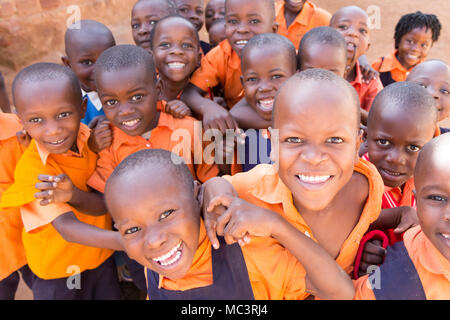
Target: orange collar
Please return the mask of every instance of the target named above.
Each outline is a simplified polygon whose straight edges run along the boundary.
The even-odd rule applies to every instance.
[[[312,3],[310,1],[306,1],[301,11],[300,11],[291,25],[295,24],[296,23],[306,26],[309,24],[312,13],[315,10],[316,6]],[[285,4],[283,1],[283,3],[279,8],[276,18],[276,22],[280,25],[286,28],[287,28],[287,26],[284,12],[285,8]]]
[[[76,153],[70,150],[69,150],[63,154],[65,155],[72,156],[80,156],[82,153],[83,149],[89,138],[91,130],[84,124],[80,122],[80,126],[77,138],[77,146],[79,153]],[[44,166],[46,165],[46,160],[47,162],[48,157],[51,153],[47,151],[44,147],[41,147],[36,141],[36,145],[38,153]]]
[[[415,67],[412,67],[408,70],[400,63],[396,56],[397,56],[398,50],[394,50],[392,53],[387,56],[385,56],[381,66],[380,67],[378,71],[381,72],[388,72],[393,70],[397,70],[400,72],[407,74]],[[418,62],[421,63],[424,61],[423,59]]]
[[[225,54],[225,55],[230,57],[230,58],[228,62],[228,66],[232,68],[233,69],[240,70],[241,66],[241,62],[240,58],[236,52],[233,49],[228,40],[229,39],[226,39],[219,43],[220,50],[221,49]]]

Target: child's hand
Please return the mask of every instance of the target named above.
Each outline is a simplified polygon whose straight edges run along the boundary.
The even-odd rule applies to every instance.
[[[275,221],[278,217],[276,213],[251,204],[244,200],[237,197],[232,197],[228,195],[224,195],[216,198],[211,201],[211,206],[216,206],[220,205],[226,207],[227,209],[217,220],[217,225],[216,227],[218,235],[223,235],[227,244],[238,242],[241,247],[250,242],[250,236],[267,237],[271,236],[273,234],[272,227],[276,224]]]
[[[66,203],[70,202],[73,196],[74,190],[75,187],[70,179],[66,174],[62,174],[57,176],[45,175],[43,174],[38,176],[38,179],[42,182],[36,183],[35,188],[41,191],[34,195],[36,199],[41,199],[40,205],[45,206],[52,203]]]
[[[109,147],[112,143],[113,136],[109,121],[103,116],[98,116],[93,119],[89,124],[89,128],[91,129],[91,134],[88,141],[88,146],[93,152],[98,153],[104,149]]]
[[[394,230],[395,235],[396,234],[401,234],[411,228],[418,225],[419,221],[416,210],[413,208],[409,206],[402,206],[397,208],[402,211],[401,212],[401,218],[399,223]]]
[[[224,134],[226,133],[226,129],[230,129],[235,130],[239,128],[235,120],[231,115],[229,111],[218,105],[213,103],[209,105],[207,110],[203,116],[203,124],[204,130],[213,129],[218,129]]]
[[[167,103],[165,107],[165,112],[172,115],[175,118],[183,118],[187,116],[191,116],[192,114],[191,110],[185,103],[180,100],[174,100],[167,102]]]
[[[366,63],[361,63],[361,60],[360,63],[360,70],[362,74],[363,80],[364,83],[368,83],[373,80],[379,77],[379,72],[378,72],[372,68],[370,64]]]
[[[26,148],[28,147],[32,139],[26,131],[27,130],[22,130],[18,132],[17,131],[16,136],[20,144],[24,146]]]
[[[382,265],[383,261],[386,254],[386,249],[382,247],[382,242],[379,240],[373,240],[367,242],[364,247],[359,269],[358,273],[360,278],[361,277],[367,274],[367,269],[372,265]]]

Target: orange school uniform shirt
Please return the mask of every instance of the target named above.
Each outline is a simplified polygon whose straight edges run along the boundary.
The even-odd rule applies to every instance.
[[[112,222],[109,214],[98,216],[92,216],[84,214],[67,204],[51,204],[47,206],[40,206],[39,201],[35,199],[34,194],[40,191],[35,188],[35,184],[39,182],[38,175],[43,174],[52,175],[67,174],[76,187],[86,192],[90,190],[86,183],[88,178],[95,169],[97,155],[88,149],[87,142],[91,130],[81,123],[77,140],[78,154],[71,151],[59,155],[49,153],[32,140],[29,146],[24,152],[17,165],[14,175],[15,182],[3,193],[0,205],[2,209],[20,207],[24,230],[22,236],[24,246],[29,267],[39,278],[46,279],[64,278],[73,275],[73,266],[81,272],[90,269],[94,269],[101,265],[106,259],[112,255],[113,250],[97,248],[66,242],[51,224],[54,219],[67,212],[72,211],[80,221],[107,230],[112,230]]]
[[[232,48],[228,41],[229,40],[223,40],[219,45],[212,49],[202,58],[200,67],[193,74],[190,82],[202,90],[208,93],[208,88],[212,89],[220,84],[224,91],[224,97],[229,110],[241,99],[244,97],[243,87],[240,80],[241,72],[241,63],[240,58]]]
[[[356,75],[355,80],[350,82],[350,83],[354,88],[357,92],[360,100],[360,108],[366,111],[369,111],[374,100],[377,94],[383,89],[383,85],[380,79],[378,78],[372,80],[368,83],[364,83],[359,62],[357,61],[355,66],[356,70]]]
[[[247,244],[241,248],[255,300],[301,300],[306,298],[309,294],[305,292],[306,288],[305,277],[305,270],[295,257],[290,254],[285,248],[274,239],[269,237],[252,237],[250,244]],[[159,287],[169,290],[179,290],[179,291],[208,286],[213,284],[211,248],[211,244],[206,234],[206,230],[203,221],[201,220],[199,240],[199,245],[195,254],[191,268],[183,278],[176,280],[171,280],[160,275],[160,282]],[[147,275],[147,269],[144,274]]]
[[[103,150],[99,153],[99,157],[95,171],[88,181],[89,186],[103,193],[105,186],[107,180],[114,170],[117,165],[128,156],[135,152],[146,149],[164,149],[176,153],[184,159],[188,166],[194,178],[198,178],[200,181],[204,182],[210,178],[217,176],[219,170],[216,165],[203,163],[194,166],[194,161],[196,158],[194,154],[195,148],[194,143],[201,142],[197,149],[203,152],[201,141],[202,137],[196,137],[195,133],[201,126],[201,122],[197,121],[190,117],[186,117],[182,119],[177,119],[166,113],[160,112],[158,124],[151,132],[150,138],[147,139],[141,136],[130,136],[118,128],[113,127],[113,141],[110,147]]]
[[[396,50],[387,56],[378,58],[377,60],[372,63],[372,68],[381,73],[384,72],[390,72],[391,76],[394,81],[399,82],[405,81],[409,73],[415,67],[411,67],[408,71],[405,67],[403,67],[396,57],[398,50]],[[420,63],[425,60],[420,60],[419,64]]]
[[[407,231],[404,235],[404,244],[410,258],[416,269],[423,287],[427,300],[450,300],[450,263],[434,246],[428,239],[419,226],[417,226]],[[370,286],[370,282],[367,275],[354,281],[356,293],[355,300],[375,300],[375,296]]]
[[[284,12],[285,10],[285,6],[284,2],[278,9],[276,13],[276,21],[278,24],[278,31],[277,33],[286,37],[293,43],[298,51],[300,42],[305,33],[316,27],[323,26],[328,26],[331,18],[331,14],[325,10],[319,8],[310,1],[306,1],[302,9],[288,28],[287,26]]]
[[[239,173],[233,176],[224,176],[231,183],[238,193],[239,197],[253,204],[280,214],[299,230],[304,233],[315,241],[314,234],[301,215],[294,206],[291,192],[284,184],[276,171],[274,165],[262,164],[245,173]],[[378,218],[380,211],[381,198],[383,190],[383,182],[375,167],[370,163],[361,159],[355,166],[355,171],[364,175],[367,179],[369,183],[369,194],[365,205],[358,222],[342,246],[336,261],[349,275],[353,270],[353,267],[360,241],[368,229],[370,224]]]
[[[25,252],[22,241],[22,233],[23,225],[20,214],[20,210],[17,208],[0,210],[0,281],[6,278],[12,273],[24,266],[27,262]],[[16,137],[16,132],[22,130],[22,126],[15,114],[3,113],[0,112],[0,200],[3,193],[14,181],[14,170],[25,148],[19,142]]]

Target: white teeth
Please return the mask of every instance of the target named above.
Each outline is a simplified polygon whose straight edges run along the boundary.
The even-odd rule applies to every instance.
[[[177,250],[181,247],[182,242],[180,241],[178,245],[173,248],[167,253],[163,255],[156,258],[153,258],[154,261],[159,263],[164,266],[171,264],[177,260],[178,260],[181,254],[181,252],[177,252]],[[169,261],[166,261],[165,261],[167,259],[171,257],[171,256],[175,254],[176,251],[177,253],[175,257]],[[164,261],[164,263],[161,261]]]
[[[326,181],[331,177],[330,175],[326,176],[313,176],[297,175],[297,176],[301,181],[309,183],[322,183]]]
[[[274,99],[263,99],[265,100],[260,100],[258,101],[260,105],[263,109],[270,110],[274,109],[273,108]]]
[[[122,125],[126,126],[130,126],[130,127],[135,125],[136,124],[141,120],[137,119],[135,120],[122,122]]]
[[[52,144],[56,145],[61,143],[65,140],[64,139],[54,142],[49,142],[47,143]]]
[[[248,40],[240,40],[235,42],[237,43],[235,44],[240,45],[246,45],[248,42]]]
[[[443,234],[441,233],[443,237],[447,239],[448,240],[450,240],[450,235],[446,234]]]
[[[171,69],[181,69],[185,67],[185,64],[183,63],[174,62],[172,63],[168,63],[168,67]]]

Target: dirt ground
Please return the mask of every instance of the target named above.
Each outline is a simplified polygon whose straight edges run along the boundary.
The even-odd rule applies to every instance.
[[[438,58],[450,63],[450,0],[395,0],[397,1],[384,0],[312,0],[315,4],[331,13],[333,13],[342,6],[351,5],[356,5],[368,11],[369,14],[375,27],[371,32],[371,47],[367,54],[369,61],[374,61],[377,57],[388,54],[393,50],[394,46],[393,36],[396,23],[402,15],[419,10],[425,13],[432,13],[437,15],[442,25],[442,30],[440,40],[430,49],[429,58]],[[120,44],[128,43],[132,43],[131,32],[129,29],[129,21],[124,21],[123,26],[113,30]],[[23,300],[32,299],[32,295],[29,289],[21,282],[15,299]],[[6,74],[7,79],[7,83],[11,83],[10,79],[14,77],[13,73]],[[206,40],[206,33],[202,32],[201,37]],[[450,126],[450,119],[447,124]]]

